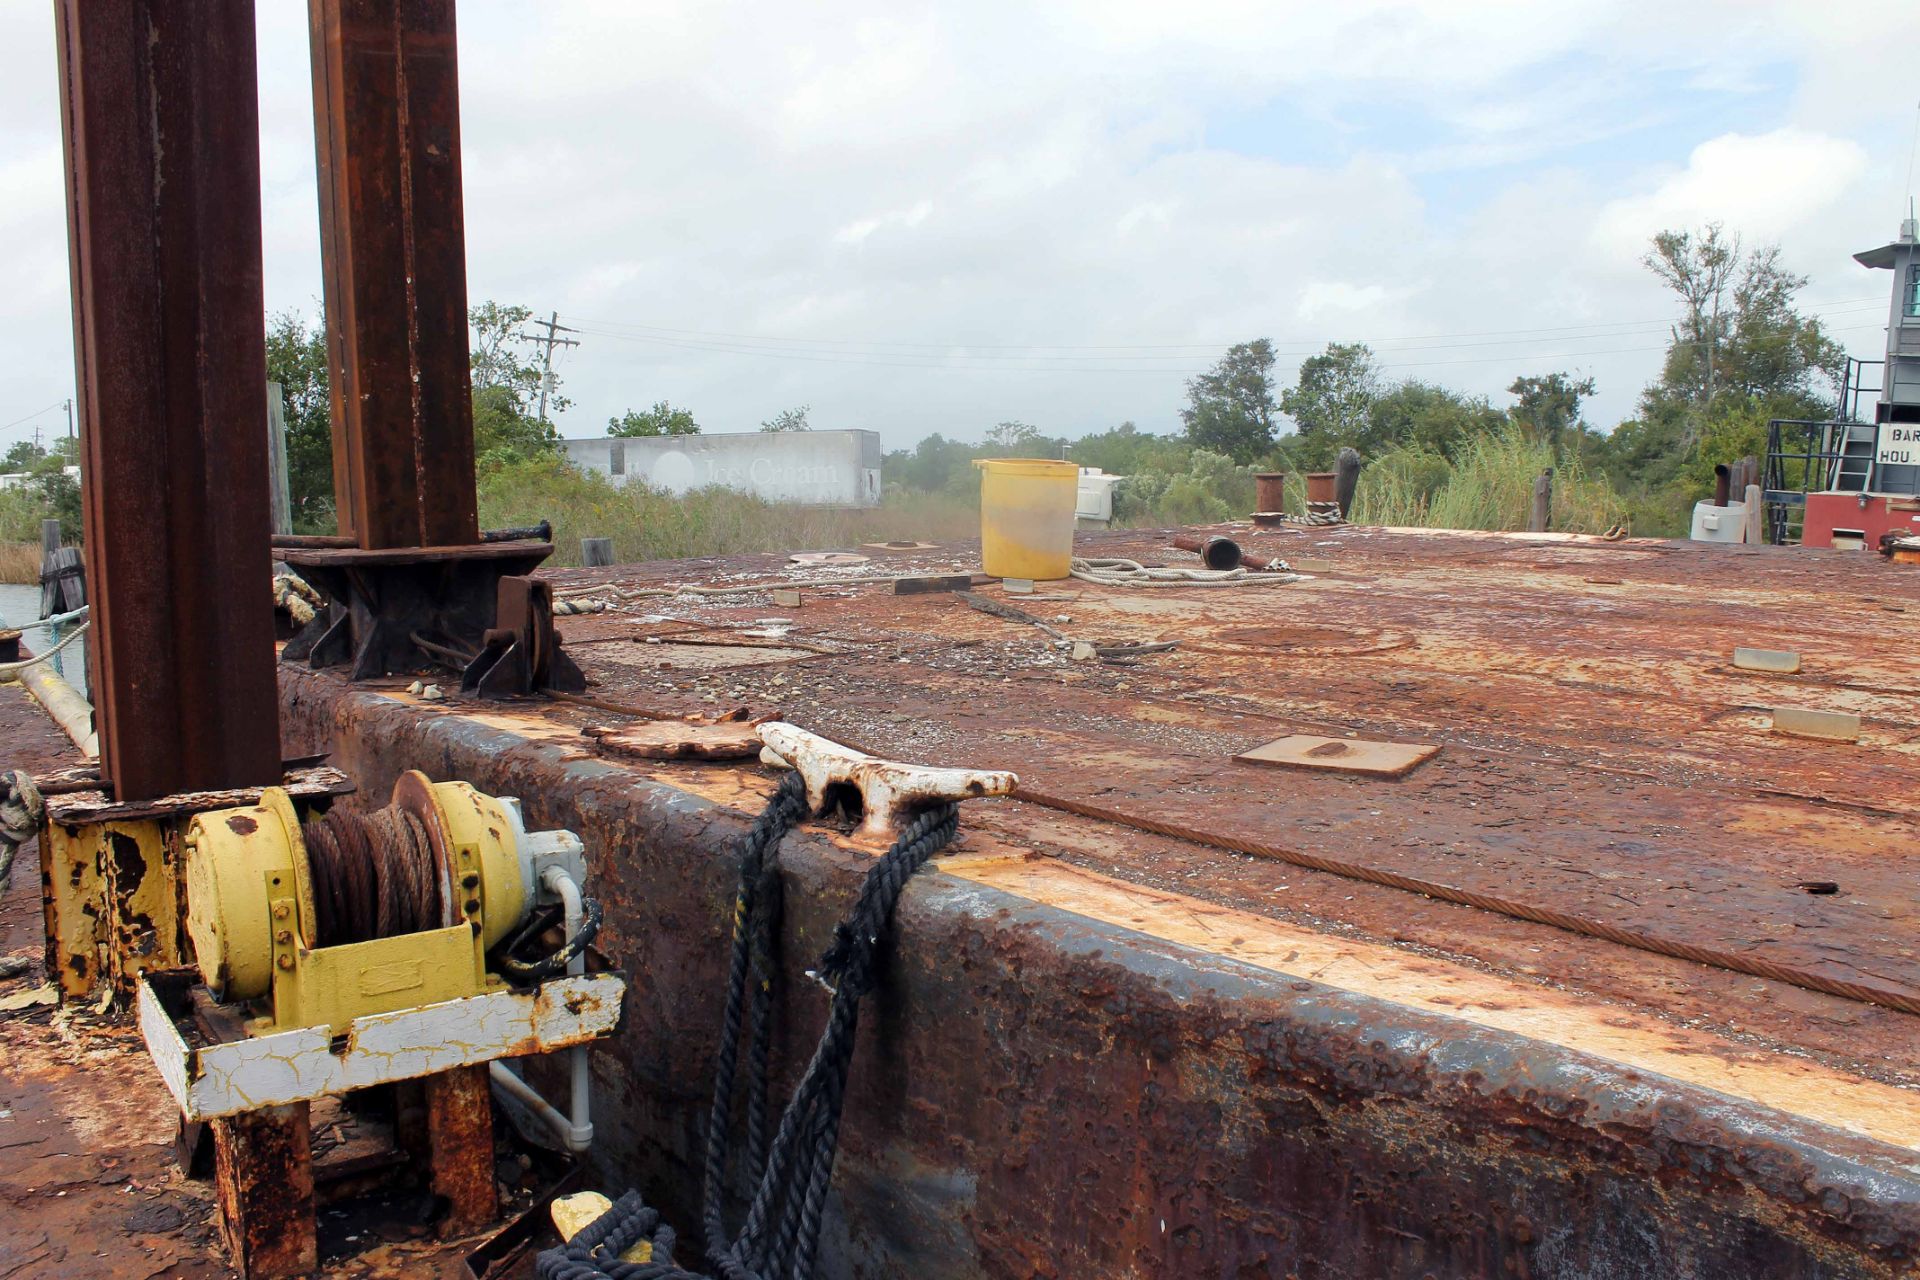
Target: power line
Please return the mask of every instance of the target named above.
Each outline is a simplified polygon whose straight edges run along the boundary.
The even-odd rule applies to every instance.
[[[67,406],[70,402],[62,398],[40,409],[4,424],[0,424],[0,431],[5,431],[41,416],[49,411]]]
[[[930,358],[934,352],[852,351],[815,352],[759,342],[735,341],[590,329],[596,336],[745,354],[797,355],[803,353],[815,358],[844,357],[848,363],[860,358],[875,358],[885,362]],[[1639,330],[1617,329],[1610,331],[1568,332],[1569,327],[1513,332],[1527,334],[1528,339],[1508,338],[1466,342],[1445,342],[1395,348],[1387,344],[1400,340],[1380,340],[1366,344],[1378,353],[1387,355],[1493,347],[1513,347],[1538,336],[1572,342],[1616,340],[1666,331],[1670,322],[1655,322],[1652,326],[1641,324]],[[1026,354],[1010,351],[961,349],[945,351],[946,360],[1049,362],[1106,362],[1191,361],[1195,354],[1163,355],[1145,354],[1111,355],[1092,354],[1100,348],[1087,348],[1079,355]],[[1318,345],[1295,348],[1275,347],[1276,356],[1308,356],[1325,349]],[[1880,312],[1881,305],[1830,311],[1826,314],[1836,316],[1866,311]]]
[[[987,356],[959,363],[933,362],[903,353],[810,352],[780,348],[619,333],[594,329],[580,329],[584,333],[616,340],[672,349],[763,358],[872,367],[939,371],[1104,374],[1192,374],[1204,371],[1205,366],[1190,363],[1178,366],[1140,366],[1031,363],[1043,360],[1060,361],[1067,357]],[[1382,370],[1488,363],[1522,363],[1548,359],[1580,359],[1602,355],[1667,351],[1664,345],[1601,348],[1567,351],[1510,350],[1481,356],[1417,361],[1387,359],[1377,362]],[[1509,341],[1496,343],[1468,343],[1385,352],[1388,356],[1488,346],[1514,347],[1521,344]],[[1585,341],[1636,337],[1633,333],[1560,335],[1563,341]],[[1837,326],[1828,331],[1842,333],[1883,327],[1878,325]],[[1315,349],[1295,354],[1316,354]]]
[[[968,352],[1121,352],[1118,356],[1037,357],[1030,358],[1145,359],[1179,359],[1179,354],[1160,357],[1136,353],[1163,351],[1183,353],[1216,351],[1234,344],[1225,342],[1201,343],[1017,344],[958,341],[936,342],[795,337],[657,326],[642,323],[574,317],[580,324],[596,326],[599,336],[648,335],[681,340],[716,340],[734,344],[782,344],[802,346],[899,348],[919,353],[946,352],[961,356]],[[1389,337],[1366,340],[1376,348],[1411,342],[1438,342],[1453,345],[1499,345],[1495,343],[1455,343],[1456,338],[1523,338],[1545,334],[1621,337],[1632,329],[1663,329],[1672,325],[1672,317],[1655,319]],[[1276,354],[1296,354],[1286,348],[1302,348],[1305,353],[1317,353],[1324,345],[1307,339],[1292,339],[1276,344]],[[1830,315],[1863,302],[1883,306],[1883,298],[1868,297],[1834,301],[1826,309]]]

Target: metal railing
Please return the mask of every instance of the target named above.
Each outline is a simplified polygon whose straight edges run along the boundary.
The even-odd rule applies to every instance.
[[[1806,494],[1833,488],[1839,479],[1850,429],[1864,424],[1855,422],[1788,419],[1776,419],[1769,422],[1767,452],[1762,474],[1763,524],[1766,541],[1777,546],[1799,542],[1803,525]]]

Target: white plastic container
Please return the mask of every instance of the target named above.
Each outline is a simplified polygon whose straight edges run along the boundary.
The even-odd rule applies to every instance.
[[[1724,506],[1716,506],[1708,501],[1699,501],[1693,510],[1691,540],[1710,542],[1740,543],[1745,542],[1746,506],[1744,502],[1730,501]]]

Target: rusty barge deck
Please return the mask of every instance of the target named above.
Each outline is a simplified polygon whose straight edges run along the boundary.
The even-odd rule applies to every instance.
[[[828,572],[769,556],[556,572],[562,589],[593,587],[613,608],[561,621],[596,701],[668,714],[748,707],[895,759],[1018,770],[1020,795],[965,806],[962,841],[908,890],[895,952],[855,1066],[826,1251],[830,1274],[858,1276],[1897,1276],[1920,1257],[1920,968],[1909,870],[1920,765],[1920,577],[1865,555],[1596,539],[1336,528],[1235,536],[1309,568],[1301,582],[1237,589],[1042,584],[1037,598],[977,588],[1093,643],[1179,641],[1176,649],[1123,663],[1073,660],[1037,628],[978,611],[949,593],[897,596],[870,584],[810,587],[796,609],[768,595],[649,595],[660,586],[965,569],[972,547],[871,552],[871,563]],[[609,913],[597,949],[635,980],[625,1026],[595,1053],[597,1173],[611,1190],[630,1184],[690,1225],[738,836],[776,779],[755,762],[641,761],[606,754],[581,730],[627,719],[582,703],[423,703],[400,680],[364,685],[283,669],[283,731],[289,753],[325,750],[372,793],[412,766],[525,798],[530,819],[581,831]],[[819,1026],[823,994],[804,980],[875,849],[821,825],[787,841],[788,913],[781,1072],[790,1085]],[[1292,733],[1437,745],[1440,752],[1399,779],[1235,763],[1235,754]],[[1817,742],[1771,731],[1776,706],[1858,713],[1858,742]],[[1162,533],[1082,535],[1080,553],[1178,561]],[[1735,645],[1798,650],[1800,673],[1768,676],[1732,666]]]
[[[1038,629],[974,610],[950,594],[896,596],[875,585],[808,588],[798,609],[767,596],[655,596],[648,589],[820,576],[770,556],[556,573],[563,588],[599,586],[616,610],[563,622],[598,700],[669,713],[748,707],[896,759],[1019,770],[1019,797],[967,806],[964,841],[903,904],[903,940],[855,1076],[839,1188],[838,1265],[855,1275],[1625,1275],[1899,1275],[1920,1247],[1920,1111],[1911,1008],[1920,988],[1908,870],[1920,752],[1920,689],[1907,658],[1920,634],[1920,579],[1870,557],[1664,543],[1347,529],[1247,535],[1249,550],[1301,559],[1309,580],[1249,589],[1117,588],[1073,582],[1006,600],[1096,643],[1179,640],[1178,649],[1125,664],[1072,661]],[[627,1028],[595,1061],[611,1116],[602,1172],[689,1216],[692,1160],[720,984],[732,839],[774,783],[761,766],[609,758],[581,730],[621,717],[582,705],[436,706],[310,674],[284,681],[289,730],[377,787],[407,764],[460,771],[586,833],[610,910],[604,953],[638,980]],[[792,971],[809,967],[871,850],[822,831],[789,843]],[[1233,755],[1293,732],[1436,744],[1439,755],[1399,780],[1236,764]],[[1770,729],[1776,705],[1858,712],[1858,743],[1790,739]],[[971,547],[885,553],[845,572],[939,572],[971,564]],[[1083,536],[1081,553],[1168,560],[1163,533]],[[1799,650],[1802,673],[1768,677],[1731,666],[1736,644]],[[788,989],[791,1070],[822,1010],[803,981]]]

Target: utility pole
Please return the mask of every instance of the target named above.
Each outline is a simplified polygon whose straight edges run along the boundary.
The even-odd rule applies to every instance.
[[[548,330],[544,336],[528,334],[521,335],[524,339],[542,344],[544,348],[538,411],[538,418],[544,423],[547,419],[547,402],[552,379],[552,367],[553,351],[556,346],[578,347],[581,343],[576,339],[559,337],[559,333],[576,333],[578,330],[557,324],[557,311],[553,311],[547,321],[534,320],[530,323]]]
[[[68,398],[64,403],[68,425],[68,438],[72,441],[75,437],[75,432],[73,412],[73,398]]]

